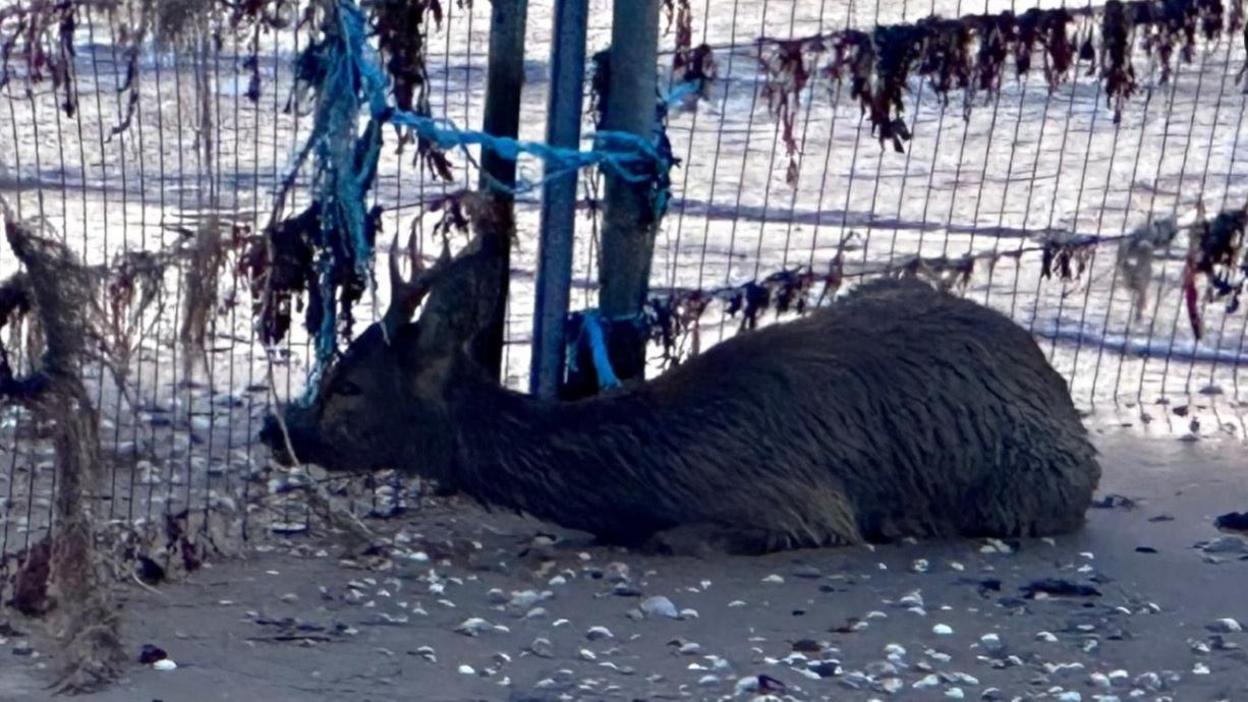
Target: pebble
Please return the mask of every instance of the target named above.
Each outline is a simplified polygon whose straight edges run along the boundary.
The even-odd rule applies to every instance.
[[[814,566],[805,564],[795,567],[791,574],[795,577],[806,579],[817,579],[823,576],[820,569]]]
[[[903,608],[922,607],[924,606],[924,601],[920,591],[915,591],[900,598],[897,602],[898,606]]]
[[[953,634],[953,630],[950,626],[943,624],[936,624],[932,630],[934,634],[944,636],[951,635]]]
[[[607,565],[605,571],[605,577],[608,582],[616,584],[625,583],[629,581],[629,566],[621,562],[612,562]]]
[[[463,675],[475,675],[476,673],[475,669],[472,666],[465,664],[458,666],[458,672]]]
[[[173,660],[166,658],[153,662],[152,666],[154,670],[165,672],[176,670],[177,665]]]
[[[785,582],[783,577],[777,574],[772,574],[763,578],[762,582],[770,584],[782,584]]]
[[[951,699],[956,699],[960,700],[965,698],[965,694],[963,690],[959,687],[951,688],[945,692],[945,696]]]
[[[1045,631],[1041,631],[1036,636],[1036,640],[1049,643],[1055,643],[1058,641],[1058,637],[1052,633]]]
[[[542,637],[537,638],[529,645],[528,650],[535,655],[541,658],[552,658],[554,654],[553,646],[549,639]]]
[[[1136,677],[1133,683],[1135,687],[1150,691],[1157,691],[1163,688],[1163,682],[1160,676],[1154,672],[1146,672]]]
[[[1056,696],[1057,702],[1082,702],[1082,694],[1076,691],[1063,691]]]
[[[640,608],[643,613],[648,616],[655,616],[673,619],[679,618],[679,612],[670,599],[664,596],[652,596],[642,601]]]
[[[613,633],[607,628],[603,626],[595,626],[586,631],[586,638],[591,641],[595,641],[614,638]]]
[[[474,617],[466,620],[460,624],[455,628],[455,632],[465,635],[474,637],[478,636],[483,632],[496,627],[488,621],[478,617]]]
[[[1240,622],[1232,618],[1224,618],[1216,621],[1208,627],[1212,631],[1218,633],[1238,633],[1243,631],[1243,627]]]
[[[929,674],[912,684],[912,688],[921,690],[933,688],[940,685],[940,678],[934,674]]]
[[[18,656],[32,656],[34,650],[30,643],[25,641],[19,641],[14,644],[11,650],[12,654]]]
[[[1193,670],[1193,674],[1198,675],[1209,675],[1211,671],[1209,667],[1203,663],[1198,662],[1194,665]]]
[[[701,687],[710,687],[719,685],[722,679],[718,676],[713,674],[706,674],[698,679],[697,684]]]
[[[987,651],[991,653],[998,653],[1005,649],[1004,644],[998,634],[994,633],[989,633],[980,637],[981,646]]]

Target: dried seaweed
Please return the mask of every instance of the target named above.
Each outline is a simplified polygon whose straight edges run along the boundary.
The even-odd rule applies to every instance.
[[[0,287],[12,290],[16,280],[26,287],[27,304],[37,313],[46,344],[37,367],[21,377],[14,376],[6,361],[0,377],[0,397],[28,408],[39,421],[52,428],[56,482],[53,509],[58,529],[48,537],[47,598],[57,609],[62,668],[56,687],[65,692],[89,691],[119,677],[124,657],[118,635],[118,618],[107,588],[102,586],[97,560],[92,493],[100,475],[99,420],[78,371],[89,351],[94,281],[88,270],[78,262],[65,245],[50,237],[40,235],[32,225],[17,221],[5,203],[0,203],[4,212],[6,237],[16,257],[26,266],[27,274]],[[6,319],[12,319],[16,306],[4,310]]]
[[[881,144],[889,143],[900,153],[911,136],[904,120],[904,97],[915,77],[923,78],[946,106],[953,90],[963,90],[965,95],[964,117],[979,94],[1000,95],[1007,59],[1012,59],[1017,77],[1024,77],[1040,66],[1050,92],[1065,84],[1078,64],[1087,64],[1087,75],[1102,79],[1107,102],[1119,122],[1124,104],[1139,88],[1131,54],[1136,38],[1160,66],[1160,82],[1170,79],[1176,60],[1192,62],[1198,39],[1215,40],[1224,32],[1235,32],[1244,26],[1243,0],[1235,0],[1229,7],[1221,0],[1110,0],[1100,9],[1033,8],[1017,15],[1009,11],[950,18],[932,16],[910,23],[877,26],[869,32],[850,29],[812,37],[785,40],[764,37],[757,40],[768,108],[781,122],[786,146],[791,154],[797,151],[792,122],[800,91],[810,82],[810,56],[827,53],[828,60],[817,76],[834,84],[848,84],[850,98],[858,103]],[[1090,20],[1079,30],[1080,18],[1099,16],[1099,44]],[[1248,30],[1243,41],[1248,48]]]
[[[674,23],[675,29],[675,43],[673,55],[673,73],[679,73],[693,60],[692,37],[692,9],[689,0],[663,0],[663,7],[668,20],[666,31],[671,32]]]
[[[55,92],[62,96],[61,108],[68,117],[73,118],[77,111],[78,102],[76,81],[74,36],[79,23],[78,12],[86,6],[112,7],[114,2],[87,3],[77,0],[36,0],[25,4],[15,4],[6,8],[0,8],[0,89],[8,88],[14,78],[13,59],[19,59],[24,67],[24,79],[33,86],[49,80]]]
[[[1147,290],[1152,278],[1154,261],[1158,250],[1168,247],[1179,232],[1173,219],[1157,220],[1137,229],[1129,236],[1121,241],[1118,248],[1117,261],[1121,284],[1131,291],[1134,302],[1134,313],[1136,320],[1142,316],[1147,299]]]
[[[1212,219],[1205,219],[1196,226],[1189,241],[1189,249],[1185,264],[1182,286],[1190,323],[1196,339],[1202,338],[1203,327],[1199,309],[1197,283],[1198,276],[1203,276],[1207,283],[1205,300],[1226,300],[1227,314],[1239,311],[1241,294],[1248,283],[1248,223],[1248,207],[1237,210],[1223,211]]]
[[[443,9],[440,0],[373,0],[364,5],[371,13],[372,23],[380,49],[386,57],[385,68],[391,79],[393,98],[398,109],[423,116],[433,114],[429,99],[429,80],[426,61],[428,19],[440,26],[443,20]],[[454,180],[453,167],[447,155],[432,142],[416,134],[417,162],[426,172],[448,183]],[[406,133],[400,141],[400,149],[413,138],[413,133]],[[461,1],[458,6],[464,7],[465,3]]]
[[[760,39],[758,43],[758,59],[762,70],[767,79],[763,84],[762,93],[770,112],[779,119],[782,132],[781,136],[789,161],[786,180],[790,185],[796,183],[798,170],[797,157],[801,147],[794,129],[801,102],[801,94],[807,87],[813,75],[812,64],[826,48],[820,38],[780,40]]]

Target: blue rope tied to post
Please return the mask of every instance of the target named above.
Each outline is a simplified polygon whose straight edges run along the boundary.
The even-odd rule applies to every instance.
[[[583,341],[589,344],[593,364],[600,391],[610,390],[620,387],[620,382],[613,369],[606,344],[605,322],[600,312],[593,308],[576,314],[581,319],[581,329],[576,338],[566,342],[565,351],[566,364],[569,371],[575,373],[578,368],[577,358],[579,349]]]
[[[513,162],[528,154],[547,164],[541,179],[520,178],[514,187],[485,174],[496,190],[514,195],[539,189],[550,180],[598,166],[631,183],[654,182],[656,215],[661,215],[670,197],[667,174],[676,162],[665,142],[618,131],[602,130],[590,135],[592,147],[587,150],[571,149],[459,129],[451,121],[392,108],[386,94],[388,83],[376,52],[369,44],[367,18],[355,0],[336,0],[322,40],[307,47],[296,62],[299,81],[313,85],[317,94],[317,108],[309,140],[296,159],[292,177],[308,154],[314,154],[317,165],[314,178],[316,197],[322,206],[317,272],[322,305],[321,323],[315,334],[315,357],[307,386],[307,399],[313,395],[322,374],[337,352],[336,317],[334,288],[337,257],[345,257],[360,278],[374,284],[371,271],[374,243],[369,239],[366,202],[375,177],[381,146],[381,124],[408,128],[443,151],[458,150],[472,163],[470,148],[477,145]],[[618,385],[607,360],[601,321],[588,326],[596,364],[605,371],[605,377]],[[663,102],[663,108],[680,103],[700,87],[694,82],[679,85]],[[357,136],[360,115],[367,106],[369,123],[362,136]]]

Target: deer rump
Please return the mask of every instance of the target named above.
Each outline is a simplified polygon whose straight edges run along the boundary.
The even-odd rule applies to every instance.
[[[428,475],[489,506],[512,509],[622,545],[647,545],[669,552],[727,551],[741,553],[895,540],[900,537],[1043,536],[1079,529],[1100,478],[1100,466],[1062,378],[1050,367],[1031,335],[1002,314],[912,280],[882,280],[866,284],[840,301],[797,320],[737,335],[649,382],[592,399],[550,403],[504,389],[471,370],[462,353],[440,373],[442,382],[410,381],[392,402],[438,406],[386,439],[414,449],[380,456],[364,442],[320,459],[324,443],[308,438],[327,424],[324,406],[288,419],[297,453],[301,438],[311,460],[332,469],[398,467]],[[392,345],[416,344],[424,319],[399,332]],[[428,374],[403,369],[428,359],[400,360],[396,378]],[[332,378],[320,403],[334,403]],[[353,348],[341,364],[350,372]]]

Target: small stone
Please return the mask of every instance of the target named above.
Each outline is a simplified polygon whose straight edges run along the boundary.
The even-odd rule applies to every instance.
[[[1094,687],[1100,689],[1110,689],[1112,686],[1112,682],[1107,675],[1100,673],[1093,673],[1089,678],[1090,684]]]
[[[822,575],[820,569],[814,566],[805,564],[796,566],[792,572],[793,577],[805,579],[819,579]]]
[[[1154,672],[1146,672],[1136,677],[1133,683],[1135,687],[1154,692],[1161,690],[1164,684],[1160,676]]]
[[[953,635],[953,629],[949,626],[945,624],[938,624],[932,627],[932,632],[937,635],[944,636]]]
[[[515,611],[526,611],[542,600],[542,595],[536,591],[531,590],[512,592],[507,605]]]
[[[719,685],[722,681],[719,676],[712,674],[707,674],[699,678],[697,684],[701,687],[711,687]]]
[[[492,624],[486,620],[478,617],[474,617],[466,620],[455,628],[455,632],[468,636],[477,637],[483,632],[495,628]]]
[[[949,689],[945,691],[945,696],[951,699],[955,699],[960,700],[965,698],[965,693],[960,687],[954,687]]]
[[[981,646],[987,651],[991,653],[998,653],[1004,650],[1004,644],[998,634],[994,633],[989,633],[980,637]]]
[[[981,700],[984,700],[988,702],[995,702],[1004,699],[1004,695],[999,688],[991,687],[984,690],[981,694]]]
[[[905,608],[922,607],[924,606],[924,601],[920,592],[916,591],[900,597],[897,602],[898,606]]]
[[[808,669],[816,674],[821,678],[827,678],[839,676],[843,672],[841,667],[835,660],[826,660],[812,663],[808,665]]]
[[[675,619],[679,618],[679,612],[670,599],[664,596],[652,596],[642,601],[640,608],[643,613],[648,616]]]
[[[678,652],[682,655],[696,655],[700,653],[702,649],[700,645],[694,642],[686,642],[679,647]]]
[[[1194,665],[1192,673],[1195,675],[1210,675],[1211,671],[1209,667],[1203,663],[1199,662]]]
[[[463,675],[476,675],[476,671],[472,666],[465,664],[458,666],[458,672]]]
[[[154,670],[165,672],[170,672],[177,669],[177,664],[172,659],[164,658],[153,663],[152,666]]]
[[[762,582],[770,584],[782,584],[785,582],[783,577],[777,574],[772,574],[763,578]]]
[[[904,685],[903,681],[895,677],[889,677],[880,681],[880,687],[886,694],[895,695],[903,689]]]
[[[621,562],[612,562],[607,565],[605,571],[605,577],[608,582],[616,584],[624,583],[629,581],[629,566]]]
[[[1243,627],[1237,619],[1229,618],[1222,618],[1207,627],[1212,631],[1216,633],[1238,633],[1243,631]]]
[[[603,626],[593,626],[586,633],[586,638],[591,641],[597,641],[605,639],[610,639],[614,638],[613,633],[607,628]]]
[[[934,674],[930,674],[917,681],[911,686],[915,689],[928,689],[936,687],[940,685],[940,678]]]
[[[1048,643],[1055,643],[1058,641],[1058,637],[1054,634],[1046,631],[1041,631],[1036,636],[1036,640]]]
[[[538,637],[528,647],[528,651],[541,658],[552,658],[554,654],[553,650],[553,646],[549,639],[542,637]]]
[[[596,654],[592,651],[588,649],[581,649],[578,653],[579,657],[583,660],[588,661],[593,661],[597,660]]]
[[[30,643],[26,641],[18,641],[20,642],[15,642],[11,650],[12,654],[18,656],[28,657],[33,655],[34,650]]]
[[[1082,702],[1082,694],[1076,691],[1063,691],[1056,696],[1057,702]]]

